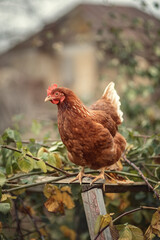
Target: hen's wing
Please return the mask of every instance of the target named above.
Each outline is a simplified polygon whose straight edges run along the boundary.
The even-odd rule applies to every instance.
[[[93,115],[97,114],[95,113],[95,111],[99,111],[104,114],[104,116],[110,117],[116,124],[117,125],[121,124],[123,121],[123,113],[120,109],[120,104],[121,106],[120,99],[120,98],[117,93],[114,87],[114,83],[113,82],[109,83],[104,92],[101,98],[89,108],[92,110],[94,110]],[[97,112],[98,115],[100,113],[98,112]],[[111,122],[112,124],[112,121]]]

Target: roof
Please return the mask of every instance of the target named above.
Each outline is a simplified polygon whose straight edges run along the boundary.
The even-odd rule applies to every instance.
[[[160,21],[154,17],[137,9],[133,7],[115,6],[88,4],[81,4],[73,9],[69,12],[56,21],[51,23],[47,25],[39,32],[33,35],[28,39],[16,45],[16,46],[9,50],[10,51],[18,50],[26,48],[34,48],[39,49],[44,51],[53,52],[50,50],[54,50],[54,43],[59,42],[63,42],[63,43],[75,41],[84,41],[91,40],[96,42],[101,41],[105,41],[111,37],[116,34],[122,29],[124,34],[129,38],[131,38],[136,41],[137,39],[141,41],[147,45],[150,45],[151,39],[147,32],[151,29],[152,31],[152,35],[160,30]]]

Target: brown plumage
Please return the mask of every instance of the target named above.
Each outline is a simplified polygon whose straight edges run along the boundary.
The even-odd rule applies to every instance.
[[[126,142],[122,135],[118,131],[118,125],[123,121],[122,114],[120,109],[120,105],[119,98],[114,88],[114,84],[110,83],[107,87],[102,97],[95,103],[89,108],[86,108],[76,95],[70,90],[66,88],[58,88],[55,84],[48,89],[47,94],[45,101],[50,101],[58,106],[58,125],[60,136],[68,151],[68,156],[70,160],[74,163],[83,167],[77,178],[81,181],[84,174],[84,167],[86,166],[92,169],[101,169],[102,171],[100,177],[96,177],[94,181],[100,178],[104,178],[104,169],[109,166],[117,162],[120,158],[125,149]]]

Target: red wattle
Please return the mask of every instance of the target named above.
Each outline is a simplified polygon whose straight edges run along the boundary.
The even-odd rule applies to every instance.
[[[54,100],[54,98],[51,102],[54,104],[58,104],[59,102],[59,100]]]

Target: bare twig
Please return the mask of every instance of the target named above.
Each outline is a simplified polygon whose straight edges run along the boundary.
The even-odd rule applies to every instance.
[[[130,214],[140,210],[155,210],[159,209],[155,207],[144,206],[140,206],[140,207],[126,212],[120,215],[113,220],[113,223],[118,220],[122,217]]]
[[[67,176],[72,176],[72,174],[69,174],[69,173],[65,171],[50,164],[46,162],[45,163],[46,165],[56,170],[57,171],[62,173]],[[23,153],[21,150],[19,150],[16,148],[6,145],[1,145],[1,148],[3,148],[11,150],[16,152]],[[26,153],[26,157],[27,156],[37,161],[39,161],[42,159],[33,156],[30,154]]]
[[[23,201],[21,200],[23,199],[20,199],[24,209],[27,214],[31,220],[35,228],[35,229],[39,236],[41,240],[45,240],[44,236],[43,236],[39,230],[35,219],[30,212],[26,206],[25,206]]]
[[[141,163],[141,165],[145,170],[148,174],[149,175],[154,178],[156,179],[156,177],[154,175],[147,167],[144,163]]]
[[[41,185],[48,183],[50,183],[54,181],[55,182],[59,180],[61,180],[67,178],[67,176],[63,176],[59,177],[56,178],[54,177],[51,179],[35,183],[32,183],[27,185],[23,185],[9,189],[4,189],[3,188],[2,193],[7,193],[15,191],[22,189],[30,188],[33,187]]]
[[[153,187],[149,182],[147,178],[143,175],[142,171],[132,162],[130,162],[124,155],[122,156],[124,160],[125,161],[131,166],[135,169],[145,182],[150,190],[154,192],[154,193],[158,200],[159,198],[160,200],[160,196],[159,195]]]
[[[43,174],[45,173],[41,171],[34,171],[36,172],[32,172],[25,174],[26,173],[21,174],[17,174],[12,177],[8,178],[7,181],[8,183],[8,181],[12,181],[17,179],[30,176],[34,175],[38,175]]]
[[[144,210],[157,210],[158,208],[146,206],[140,206],[140,207],[129,211],[125,212],[114,219],[113,219],[112,223],[116,222],[116,221],[125,216],[135,212],[137,211]],[[100,230],[94,239],[94,240],[98,240],[97,239],[104,230],[110,226],[108,225],[106,226]]]
[[[17,199],[14,201],[15,209],[15,213],[17,225],[16,229],[17,233],[17,235],[18,239],[24,240],[22,239],[24,239],[23,236],[21,229],[21,220],[20,220],[18,212]]]
[[[153,136],[139,134],[135,134],[137,135],[134,135],[134,137],[143,138],[151,138]]]

